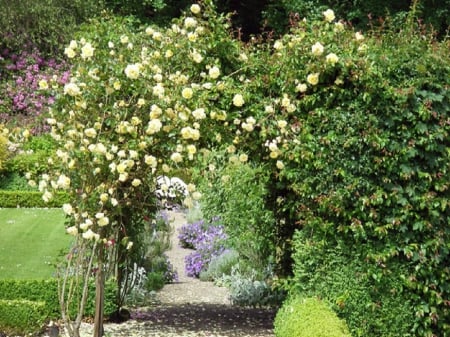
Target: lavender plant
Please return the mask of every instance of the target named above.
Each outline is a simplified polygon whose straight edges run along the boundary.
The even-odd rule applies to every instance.
[[[227,237],[223,225],[214,223],[204,226],[204,222],[200,221],[193,224],[188,224],[182,227],[180,235],[180,242],[185,242],[194,248],[196,250],[185,257],[185,267],[186,275],[193,277],[199,277],[200,273],[208,268],[209,264],[213,258],[221,255],[227,249],[225,244]]]

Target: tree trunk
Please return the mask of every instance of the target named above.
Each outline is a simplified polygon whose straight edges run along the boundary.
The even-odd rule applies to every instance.
[[[95,285],[96,287],[95,308],[94,329],[94,337],[102,337],[103,335],[104,306],[104,289],[105,285],[104,270],[104,248],[102,244],[97,248],[99,249],[98,254],[98,268],[96,274],[96,281]]]

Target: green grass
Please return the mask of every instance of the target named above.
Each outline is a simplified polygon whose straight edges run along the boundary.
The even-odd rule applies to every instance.
[[[62,250],[67,251],[70,245],[71,239],[65,232],[64,227],[64,215],[61,209],[29,209],[23,208],[11,209],[7,208],[5,209],[0,209],[0,278],[5,279],[9,278],[18,279],[39,279],[51,277],[55,274],[55,263]]]

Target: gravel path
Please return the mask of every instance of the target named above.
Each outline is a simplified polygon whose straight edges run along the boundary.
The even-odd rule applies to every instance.
[[[274,337],[273,330],[273,319],[275,314],[273,310],[250,308],[243,308],[232,305],[228,299],[229,294],[226,288],[216,286],[211,282],[204,282],[185,276],[184,269],[184,257],[192,251],[178,247],[178,229],[186,223],[185,214],[179,211],[169,211],[169,217],[173,222],[172,247],[168,254],[170,260],[179,275],[179,282],[167,285],[157,293],[157,298],[160,304],[147,308],[140,308],[139,312],[132,312],[133,319],[121,324],[105,323],[105,336],[142,337],[229,337]],[[92,325],[83,323],[82,332],[83,337],[92,336]]]

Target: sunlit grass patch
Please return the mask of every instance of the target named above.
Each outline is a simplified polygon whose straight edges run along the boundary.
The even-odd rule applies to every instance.
[[[54,276],[55,270],[54,264],[61,251],[66,251],[70,244],[71,238],[65,233],[64,226],[64,213],[59,209],[26,209],[22,208],[12,209],[0,209],[0,278],[28,279],[45,278]]]

